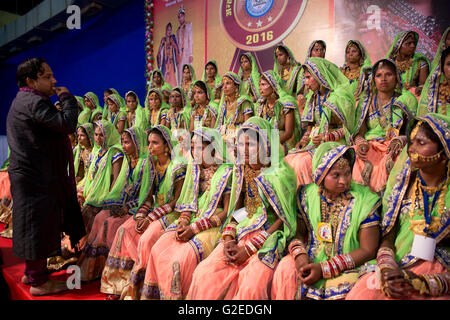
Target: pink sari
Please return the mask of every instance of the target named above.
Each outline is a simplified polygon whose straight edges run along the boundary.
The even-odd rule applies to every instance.
[[[346,295],[346,300],[395,300],[385,296],[383,292],[380,289],[380,284],[375,272],[371,272],[360,278],[350,292]],[[426,274],[443,273],[447,272],[446,268],[441,265],[435,258],[432,262],[428,261],[424,261],[406,269],[417,274]],[[427,296],[415,294],[409,297],[408,300],[450,300],[450,295],[436,297]]]
[[[232,299],[237,300],[268,300],[270,284],[273,278],[274,270],[262,263],[256,255],[251,256],[244,264],[238,266],[226,263],[223,250],[223,242],[220,242],[207,259],[199,263],[193,274],[191,284],[186,299],[195,300],[216,300],[223,299],[228,300]],[[246,234],[237,245],[241,246],[258,231]]]
[[[374,192],[378,192],[384,189],[386,185],[388,177],[386,170],[387,150],[391,141],[385,141],[381,142],[374,140],[369,140],[369,150],[367,154],[368,160],[372,164],[373,168],[371,174],[369,188]],[[359,158],[357,154],[356,155],[355,163],[353,167],[352,177],[357,183],[361,184],[365,184],[361,174],[364,168],[365,162]],[[355,151],[357,147],[354,146]]]
[[[89,281],[94,280],[100,277],[104,268],[107,256],[112,245],[117,229],[132,216],[128,215],[125,215],[121,217],[114,217],[110,215],[110,210],[101,210],[95,217],[91,231],[88,237],[82,253],[77,263],[77,264],[81,269],[81,281]]]

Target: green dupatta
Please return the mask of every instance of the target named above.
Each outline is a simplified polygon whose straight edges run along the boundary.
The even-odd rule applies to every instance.
[[[102,120],[95,123],[103,132],[104,141],[102,146],[95,144],[92,153],[93,157],[86,177],[85,187],[83,193],[85,200],[84,205],[91,205],[97,207],[102,207],[103,203],[110,191],[111,186],[112,164],[114,160],[120,157],[123,157],[123,150],[120,141],[120,136],[116,129],[110,121]],[[99,157],[99,152],[107,150],[105,154],[101,157]]]
[[[421,62],[425,62],[430,70],[430,64],[427,58],[422,54],[415,52],[412,58],[412,66],[406,71],[401,74],[402,81],[406,89],[416,86],[417,77],[419,76]],[[396,61],[399,51],[403,43],[411,33],[414,36],[416,48],[419,38],[418,33],[413,31],[403,31],[396,36],[386,56],[387,59],[391,59],[392,61]]]
[[[239,67],[238,74],[242,81],[243,81],[244,89],[244,93],[249,96],[252,97],[252,95],[256,97],[256,100],[258,100],[260,96],[259,85],[260,74],[258,68],[256,61],[253,54],[250,52],[246,52],[241,54],[240,58],[243,56],[247,57],[251,64],[251,69],[252,67],[251,73],[248,79],[244,81],[243,78],[243,72],[242,67]]]
[[[83,97],[79,96],[75,96],[75,97],[77,100],[79,106],[81,107],[82,111],[79,113],[78,118],[77,126],[87,123],[90,121],[90,117],[92,112],[92,110],[87,107],[84,101]]]
[[[157,89],[161,91],[161,92],[165,91],[169,91],[169,93],[172,89],[172,86],[168,83],[166,82],[162,73],[160,69],[155,69],[151,74],[150,82],[149,87],[151,89]],[[154,83],[153,76],[154,78],[155,73],[159,73],[162,83],[160,87],[156,87],[156,86]]]
[[[166,119],[167,112],[170,107],[169,106],[164,100],[163,94],[162,93],[159,89],[153,88],[148,90],[145,100],[144,104],[145,106],[144,112],[145,112],[146,125],[146,129],[150,129],[160,124],[160,123],[163,118]],[[158,118],[157,123],[151,123],[152,119],[151,118],[151,113],[149,107],[148,99],[151,93],[155,92],[158,95],[161,102],[161,105],[159,110],[157,120]]]
[[[184,70],[185,66],[189,66],[188,67],[191,73],[191,83],[188,91],[184,90],[182,80],[179,86],[183,89],[185,93],[186,99],[190,101],[193,99],[192,94],[192,89],[194,85],[194,84],[197,80],[196,77],[195,70],[192,65],[193,64],[184,64],[182,70]]]
[[[6,170],[8,168],[10,160],[10,150],[8,146],[8,149],[7,158],[2,165],[2,168],[1,166],[0,170]]]
[[[367,131],[364,137],[367,141],[374,139],[384,139],[386,136],[389,129],[392,128],[400,130],[404,123],[404,117],[411,118],[417,108],[417,99],[412,93],[404,89],[403,88],[402,81],[396,68],[395,74],[397,75],[397,84],[395,90],[394,96],[391,102],[382,107],[382,115],[372,107],[376,103],[377,91],[374,79],[374,71],[372,71],[368,78],[368,86],[358,103],[356,113],[356,126],[355,135],[359,132],[365,120],[367,124]],[[383,128],[380,122],[380,117],[386,117],[387,128]],[[376,65],[386,59],[382,59],[374,64]],[[395,67],[397,66],[393,63]]]
[[[236,237],[239,242],[246,235],[254,231],[263,230],[267,230],[274,222],[279,217],[283,222],[283,229],[274,231],[264,243],[261,249],[257,253],[258,258],[267,266],[273,269],[281,257],[288,241],[294,236],[296,228],[295,197],[296,176],[294,172],[282,158],[284,154],[281,146],[277,140],[276,132],[272,132],[272,127],[268,121],[259,117],[252,117],[243,124],[238,131],[236,141],[244,129],[252,130],[258,133],[263,142],[264,150],[270,159],[270,167],[263,168],[259,176],[255,180],[258,190],[258,194],[262,201],[262,206],[260,206],[252,217],[247,217],[237,225]],[[236,206],[241,192],[247,192],[243,190],[244,182],[244,166],[239,160],[234,167],[232,175],[232,183],[229,208],[227,218],[222,228],[228,224],[232,218],[232,214],[237,210]],[[271,136],[275,133],[275,137]]]
[[[273,53],[274,61],[273,72],[279,76],[282,87],[289,95],[296,96],[296,89],[298,86],[299,79],[299,75],[301,70],[301,63],[297,62],[292,51],[285,45],[279,45],[275,47]],[[276,50],[281,47],[287,51],[288,55],[289,62],[292,68],[290,76],[288,80],[284,81],[281,77],[280,72],[281,72],[281,68],[276,57]]]
[[[226,97],[223,91],[219,105],[219,112],[218,117],[216,120],[215,127],[222,130],[223,127],[227,129],[230,127],[235,127],[235,124],[238,119],[239,113],[241,112],[245,115],[253,113],[254,115],[254,106],[252,100],[249,96],[244,93],[244,89],[241,78],[235,73],[230,71],[224,74],[222,78],[226,77],[232,80],[238,87],[238,91],[240,94],[237,100],[237,106],[235,114],[231,117],[227,119],[227,112]]]
[[[147,120],[144,108],[141,105],[139,99],[137,95],[134,91],[128,91],[125,95],[125,100],[130,95],[136,98],[136,101],[137,105],[134,114],[134,123],[129,124],[128,121],[128,115],[127,118],[127,127],[137,127],[142,129],[145,130],[147,129],[146,124],[147,124]],[[127,113],[131,110],[126,106],[126,111]]]
[[[445,45],[445,41],[450,31],[450,27],[448,27],[443,34],[436,53],[432,63],[432,68],[428,77],[424,85],[419,101],[417,116],[423,116],[429,113],[441,113],[446,109],[446,115],[450,115],[450,105],[444,101],[439,101],[439,88],[441,83],[445,80],[445,76],[441,67],[441,60],[442,52],[446,49]],[[445,104],[446,108],[444,110],[443,108]]]
[[[306,248],[310,259],[316,264],[329,259],[325,252],[325,247],[317,238],[317,231],[318,223],[321,222],[321,209],[319,191],[319,187],[332,167],[335,162],[346,153],[350,151],[354,164],[354,150],[350,147],[334,142],[325,142],[318,147],[313,157],[312,163],[314,183],[299,188],[297,201],[299,218],[303,220],[307,228],[308,236]],[[348,253],[360,247],[359,238],[359,233],[360,229],[374,226],[379,224],[380,217],[378,211],[381,205],[381,200],[379,196],[371,191],[369,187],[360,185],[352,181],[350,188],[351,199],[339,218],[338,230],[334,239],[333,255]],[[353,285],[349,283],[344,283],[336,288],[336,290],[324,290],[326,280],[322,279],[309,287],[302,284],[301,293],[301,297],[307,297],[315,299],[329,299],[341,297],[350,291]],[[356,271],[365,268],[357,267]],[[374,259],[368,263],[374,263]]]
[[[190,113],[191,109],[189,101],[187,101],[186,96],[182,87],[177,85],[172,91],[176,91],[181,94],[182,102],[182,111],[175,115],[175,108],[171,107],[168,109],[166,118],[170,125],[171,132],[179,129],[184,129],[189,130],[190,120]],[[181,126],[184,121],[184,128]]]
[[[108,105],[106,102],[104,105],[102,117],[104,119],[108,119],[108,118],[110,114],[109,107],[108,109]],[[119,94],[117,90],[114,88],[109,88],[109,90],[113,91],[114,94]]]
[[[112,94],[107,97],[107,99],[112,101],[113,102],[117,105],[119,109],[117,113],[113,114],[109,111],[108,116],[107,120],[108,120],[113,124],[116,129],[117,127],[117,123],[120,121],[124,120],[126,125],[127,120],[126,109],[126,104],[124,99],[118,94]]]
[[[360,73],[358,78],[354,80],[349,80],[350,82],[351,89],[354,94],[355,98],[359,97],[361,93],[363,93],[365,87],[366,87],[369,74],[372,70],[372,66],[370,58],[368,53],[365,47],[360,41],[356,40],[349,40],[346,46],[345,51],[346,52],[349,46],[352,45],[356,45],[361,53],[360,63]],[[347,67],[347,63],[346,61],[341,69],[343,72]]]
[[[293,145],[288,146],[285,141],[285,150],[292,149],[295,145],[301,138],[301,127],[300,123],[301,119],[296,99],[290,95],[281,87],[280,82],[279,75],[270,70],[265,72],[260,76],[268,82],[274,91],[278,96],[278,98],[273,107],[274,113],[274,117],[267,119],[271,124],[273,128],[278,129],[278,124],[280,120],[280,113],[286,114],[291,109],[294,113],[294,123],[293,140],[292,138]],[[260,97],[257,102],[256,111],[256,116],[262,117],[263,111],[263,107],[265,103],[266,99],[264,97]]]
[[[174,187],[177,181],[184,180],[186,173],[186,167],[185,160],[181,157],[181,153],[177,145],[177,141],[172,139],[172,133],[170,129],[161,125],[156,125],[153,129],[158,130],[162,135],[169,149],[170,158],[170,162],[165,172],[162,177],[159,177],[156,168],[156,158],[149,155],[148,159],[149,172],[143,179],[148,179],[151,186],[147,193],[142,192],[139,194],[138,207],[140,207],[149,196],[149,192],[153,193],[155,200],[153,203],[153,208],[160,207],[171,201],[174,195]],[[169,219],[167,215],[158,220],[161,222],[165,229],[171,224],[173,220]]]
[[[92,146],[93,149],[95,144],[94,137],[94,128],[92,124],[91,123],[87,123],[80,125],[77,129],[77,131],[80,127],[83,128],[89,140],[91,146]],[[78,143],[76,150],[75,148],[74,163],[75,176],[77,176],[79,168],[81,158],[81,154],[84,148]],[[84,164],[88,169],[89,165],[90,164]],[[87,172],[85,170],[85,174],[84,176],[85,178]]]
[[[205,65],[201,80],[204,81],[207,87],[210,91],[210,95],[212,98],[213,101],[214,99],[214,93],[216,88],[220,86],[222,81],[222,77],[219,75],[219,71],[217,63],[215,60],[209,60]],[[216,70],[215,83],[215,87],[213,88],[209,87],[208,82],[207,84],[206,67],[208,64],[212,64],[215,66]]]
[[[398,159],[394,166],[388,179],[385,193],[383,199],[382,222],[381,227],[383,236],[394,230],[396,237],[394,245],[396,254],[396,260],[403,269],[409,267],[421,260],[409,254],[411,249],[414,238],[414,232],[410,230],[411,224],[409,214],[410,200],[405,198],[408,188],[414,181],[417,169],[412,166],[409,157],[405,156]],[[418,120],[428,123],[434,132],[439,137],[445,153],[448,158],[450,158],[450,117],[435,113],[431,113],[424,116],[418,117],[409,123],[409,129],[413,128]],[[437,243],[444,239],[449,234],[450,230],[449,207],[450,209],[450,188],[445,195],[445,210],[440,220],[441,226],[435,231],[427,236],[435,238]],[[448,247],[437,246],[435,252],[435,258],[448,270],[450,266],[449,251]],[[439,217],[437,204],[431,212],[431,217]],[[412,220],[424,220],[423,215],[419,215],[416,209],[415,214]],[[407,145],[403,151],[407,153]],[[406,214],[401,211],[407,209]]]
[[[312,57],[307,60],[303,66],[307,70],[308,70],[318,83],[327,89],[326,97],[321,97],[319,93],[310,94],[308,95],[301,121],[304,122],[313,123],[318,129],[318,133],[327,133],[330,123],[332,114],[338,118],[342,122],[346,138],[341,140],[342,143],[346,143],[350,145],[352,141],[351,139],[355,129],[355,103],[353,94],[348,80],[345,76],[335,64],[325,59],[316,57]],[[320,102],[317,111],[314,102],[317,94]],[[311,138],[308,148],[315,147]]]
[[[192,118],[194,122],[194,128],[201,127],[203,127],[205,119],[207,118],[209,113],[211,113],[214,117],[216,119],[216,123],[217,123],[218,113],[218,105],[213,101],[210,90],[208,90],[208,87],[206,83],[202,80],[198,80],[194,83],[193,87],[199,83],[203,83],[205,87],[206,89],[207,87],[206,94],[208,102],[208,103],[205,108],[203,115],[198,118],[196,118],[195,114],[196,108],[198,108],[197,104],[195,104],[195,102],[192,97],[191,99],[193,104],[191,108],[190,115]]]
[[[138,157],[137,163],[134,169],[131,168],[130,163],[131,160],[129,156],[125,154],[124,160],[119,174],[113,187],[103,201],[103,208],[123,207],[126,206],[130,209],[138,207],[138,201],[140,193],[147,194],[151,186],[150,179],[147,179],[149,174],[147,142],[147,136],[144,130],[139,127],[132,127],[123,130],[129,134],[136,149],[136,153]]]

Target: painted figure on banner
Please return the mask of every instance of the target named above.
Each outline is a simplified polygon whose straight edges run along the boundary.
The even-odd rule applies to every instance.
[[[172,34],[172,24],[169,22],[166,26],[166,34],[161,40],[157,56],[157,63],[158,67],[162,72],[165,80],[173,87],[177,85],[178,73],[179,52],[177,40],[174,34]]]
[[[178,45],[179,60],[178,69],[178,76],[177,78],[179,86],[182,84],[183,76],[183,69],[182,69],[185,64],[193,64],[193,31],[192,22],[185,21],[185,9],[182,4],[178,10],[178,16],[179,26],[176,32],[176,38]]]

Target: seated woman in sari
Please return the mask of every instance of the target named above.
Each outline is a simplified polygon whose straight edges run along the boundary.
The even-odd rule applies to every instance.
[[[303,64],[304,71],[305,83],[312,92],[308,96],[305,109],[302,116],[302,121],[305,128],[303,136],[295,148],[285,157],[285,161],[295,170],[297,177],[297,186],[312,183],[312,157],[316,148],[323,142],[330,141],[338,141],[344,144],[351,145],[351,138],[354,126],[354,99],[348,80],[336,65],[322,58],[312,57]]]
[[[103,112],[103,108],[99,105],[99,100],[96,94],[92,92],[88,92],[83,96],[85,105],[92,111],[89,114],[88,121],[86,122],[93,122],[93,115],[95,111]]]
[[[76,99],[80,101],[80,105],[82,100],[83,101],[82,106],[83,106],[83,110],[81,112],[78,116],[78,126],[90,122],[92,113],[97,107],[101,109],[99,105],[97,96],[93,93],[92,92],[88,92],[88,93],[83,96],[85,97],[80,97]]]
[[[190,114],[189,128],[189,132],[193,132],[194,128],[202,127],[215,128],[215,126],[218,114],[217,109],[217,104],[212,101],[211,100],[210,90],[207,87],[206,83],[201,80],[195,81],[192,91],[192,97],[193,102],[192,107]]]
[[[125,95],[127,118],[125,126],[127,128],[136,127],[140,128],[144,130],[148,128],[146,126],[147,124],[144,108],[140,104],[139,99],[137,95],[134,91],[128,91]]]
[[[423,116],[429,113],[440,113],[446,115],[450,115],[450,37],[450,26],[444,33],[432,64],[432,69],[430,74],[426,81],[421,94],[417,114],[419,116]]]
[[[304,69],[302,68],[299,73],[296,91],[297,97],[297,102],[300,108],[300,112],[302,113],[304,105],[305,100],[305,96],[308,94],[309,90],[306,86],[305,83],[304,73]],[[326,50],[326,45],[325,41],[321,40],[314,40],[310,45],[307,51],[305,61],[312,57],[325,58]]]
[[[184,299],[190,287],[193,272],[199,262],[205,259],[212,251],[221,226],[227,216],[230,195],[232,170],[234,166],[226,163],[226,159],[223,155],[226,150],[220,133],[216,130],[203,127],[194,130],[191,145],[192,157],[188,166],[186,176],[180,197],[175,207],[175,211],[181,213],[179,219],[170,225],[151,250],[147,267],[141,299]]]
[[[107,97],[107,101],[108,107],[110,112],[109,112],[107,120],[111,122],[117,130],[119,134],[122,134],[124,129],[126,128],[127,115],[126,110],[125,100],[118,94],[112,94]]]
[[[145,131],[137,127],[125,129],[122,135],[122,147],[125,155],[120,172],[113,186],[103,201],[102,209],[95,217],[92,228],[77,264],[80,268],[80,277],[82,281],[89,281],[94,280],[100,277],[102,272],[115,235],[118,228],[131,217],[131,213],[133,208],[137,209],[139,194],[142,192],[148,195],[149,187],[147,141]]]
[[[241,126],[237,135],[238,160],[233,170],[228,215],[222,229],[222,239],[210,255],[198,265],[194,272],[187,299],[200,300],[235,299],[241,300],[256,299],[268,299],[271,280],[275,269],[288,241],[295,233],[296,226],[295,211],[295,176],[293,172],[282,159],[283,151],[277,139],[272,141],[272,127],[268,121],[258,117],[252,117]]]
[[[371,62],[368,53],[362,43],[357,40],[351,40],[346,44],[345,55],[345,63],[341,70],[348,79],[349,79],[352,90],[356,99],[361,95],[366,87],[369,74],[371,72],[372,68]]]
[[[356,160],[353,170],[353,178],[357,183],[368,185],[374,193],[384,190],[390,171],[399,154],[406,143],[406,138],[402,132],[410,111],[417,109],[417,100],[411,92],[402,89],[402,84],[398,74],[396,65],[391,60],[383,59],[375,63],[369,79],[368,88],[360,98],[356,111],[357,125],[355,140]]]
[[[150,82],[148,88],[149,89],[158,89],[162,94],[164,98],[162,101],[164,101],[167,105],[169,102],[169,96],[172,89],[172,86],[167,82],[166,82],[162,73],[160,69],[155,69],[152,73],[150,78]]]
[[[301,69],[301,64],[297,62],[291,50],[287,46],[283,45],[277,45],[274,50],[274,62],[273,73],[278,75],[281,83],[282,87],[289,95],[296,96],[296,89],[298,85],[299,77]]]
[[[193,64],[184,64],[182,70],[182,81],[183,82],[178,85],[183,88],[187,100],[192,104],[191,92],[193,87],[196,80],[195,71],[192,65]]]
[[[107,119],[109,116],[110,112],[108,107],[107,98],[109,95],[114,94],[118,94],[117,90],[114,88],[110,88],[105,90],[104,91],[104,104],[102,117],[103,119]]]
[[[90,123],[93,124],[98,121],[101,121],[103,118],[103,111],[101,110],[94,110],[92,113],[91,119]]]
[[[79,201],[83,204],[82,209],[83,218],[86,230],[86,235],[89,235],[95,217],[102,208],[103,202],[116,181],[121,169],[123,160],[123,150],[120,141],[120,135],[110,121],[105,120],[94,123],[94,135],[95,145],[92,151],[92,159],[87,173],[85,185],[83,190],[83,194],[78,194]]]
[[[361,271],[360,267],[368,261],[375,258],[379,239],[379,210],[381,203],[379,196],[371,192],[368,187],[357,184],[352,180],[352,166],[354,159],[354,150],[350,147],[334,142],[326,142],[318,147],[313,157],[314,183],[299,188],[297,201],[298,207],[297,234],[288,246],[289,254],[281,260],[275,272],[271,293],[273,299],[285,300],[290,299],[305,299],[330,300],[343,299],[355,283]]]
[[[189,115],[190,111],[190,107],[189,103],[186,99],[186,96],[183,89],[177,86],[171,91],[170,96],[170,107],[167,113],[166,119],[167,127],[173,132],[179,129],[189,129],[189,123],[190,117]]]
[[[250,52],[246,52],[241,54],[240,59],[240,66],[238,74],[241,79],[243,83],[244,89],[244,93],[250,97],[254,103],[258,100],[260,96],[259,87],[259,81],[260,75],[256,61],[252,53]]]
[[[87,123],[78,127],[77,130],[78,143],[75,150],[74,161],[74,165],[75,175],[77,186],[77,191],[82,193],[86,179],[87,174],[92,158],[92,152],[95,143],[94,138],[94,127],[91,123]]]
[[[406,90],[409,90],[418,97],[420,97],[421,91],[430,71],[429,61],[424,55],[416,52],[416,49],[419,38],[418,32],[412,31],[403,31],[396,36],[386,56],[386,58],[395,62],[400,73],[403,85]]]
[[[149,255],[153,245],[163,233],[165,229],[177,219],[180,214],[173,211],[182,189],[186,169],[186,165],[180,161],[179,154],[176,147],[176,143],[172,141],[171,131],[166,127],[158,125],[150,130],[148,137],[149,149],[148,165],[149,169],[148,181],[150,188],[147,194],[140,193],[138,209],[132,219],[128,219],[124,224],[120,226],[116,233],[102,274],[100,291],[109,295],[110,299],[117,299],[121,296],[139,299]]]
[[[221,97],[221,91],[219,87],[222,82],[222,78],[219,73],[218,70],[218,66],[215,60],[209,60],[205,65],[204,71],[201,80],[206,83],[210,91],[210,96],[212,97],[212,101],[216,102],[220,102],[219,101]]]
[[[256,106],[256,115],[269,121],[274,129],[279,129],[280,142],[284,149],[286,155],[290,149],[294,148],[297,143],[300,139],[300,117],[297,104],[295,98],[285,92],[281,87],[278,76],[271,71],[266,71],[261,76],[259,85],[261,94]]]
[[[164,100],[164,98],[160,90],[156,89],[150,89],[147,94],[145,101],[145,113],[147,122],[146,129],[150,129],[158,125],[163,125],[163,126],[167,125],[167,113],[169,106]]]
[[[224,138],[231,157],[234,158],[234,150],[235,145],[236,129],[247,120],[254,115],[254,107],[250,97],[243,92],[243,85],[241,80],[238,75],[230,71],[223,75],[221,84],[222,96],[219,104],[218,115],[215,126],[220,132]]]
[[[408,150],[409,157],[402,163],[396,163],[388,180],[383,199],[382,222],[382,240],[377,256],[378,270],[362,277],[347,296],[349,300],[418,299],[450,299],[449,246],[449,218],[450,194],[449,190],[450,126],[450,117],[435,113],[431,113],[410,122],[410,129],[414,128],[409,135]]]

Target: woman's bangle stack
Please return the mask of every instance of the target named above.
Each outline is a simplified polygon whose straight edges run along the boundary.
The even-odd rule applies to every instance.
[[[303,254],[307,254],[307,252],[305,248],[305,246],[301,240],[295,239],[293,240],[292,240],[288,247],[288,249],[289,253],[293,256],[294,260],[300,255]]]
[[[324,261],[320,263],[322,271],[322,276],[324,279],[328,279],[336,277],[340,275],[343,271],[348,270],[355,268],[355,264],[353,258],[348,254],[341,254],[343,255],[338,255],[328,260]]]
[[[417,290],[421,295],[428,294],[432,296],[436,296],[447,295],[449,294],[450,280],[450,275],[444,273],[442,274],[423,274],[416,278],[410,281],[416,291]]]
[[[232,237],[234,240],[236,237],[236,228],[237,224],[233,222],[231,222],[225,227],[222,233],[222,239],[226,240],[225,239],[225,237],[228,236]]]
[[[264,243],[270,235],[265,231],[261,231],[254,236],[248,240],[246,241],[245,246],[246,251],[249,256],[253,255],[254,254],[262,247]]]
[[[190,223],[191,219],[191,213],[189,212],[183,212],[180,216],[178,220],[178,224],[179,224],[183,221],[184,221],[188,224]]]
[[[194,233],[194,234],[198,234],[198,233],[209,229],[213,227],[212,226],[211,221],[207,218],[203,218],[205,219],[201,219],[190,225],[191,228]]]
[[[330,132],[328,132],[325,136],[325,141],[340,141],[344,136],[344,132],[343,128],[340,128],[340,129]]]
[[[144,204],[137,210],[136,214],[133,215],[133,219],[135,220],[143,218],[146,218],[148,214],[151,209],[148,205]]]
[[[166,204],[162,206],[157,208],[156,208],[148,215],[151,221],[155,221],[159,219],[165,215],[173,211],[169,204]]]
[[[377,257],[377,265],[381,272],[385,270],[393,270],[398,268],[398,264],[395,260],[395,255],[394,251],[390,248],[386,247],[382,247],[378,250]]]

